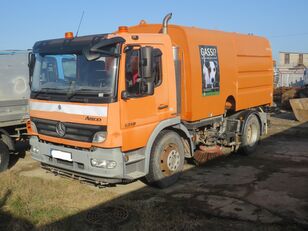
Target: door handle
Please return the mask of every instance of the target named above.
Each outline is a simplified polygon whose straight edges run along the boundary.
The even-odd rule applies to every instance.
[[[160,104],[158,108],[160,110],[167,108],[168,108],[168,105],[162,104]]]

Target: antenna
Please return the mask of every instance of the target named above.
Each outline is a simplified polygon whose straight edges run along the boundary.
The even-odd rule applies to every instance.
[[[76,36],[77,37],[79,32],[80,26],[82,22],[84,15],[84,10],[83,10],[79,24],[77,29]]]

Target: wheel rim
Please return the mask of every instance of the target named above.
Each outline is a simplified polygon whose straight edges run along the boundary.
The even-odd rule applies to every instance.
[[[167,163],[168,167],[171,171],[175,171],[179,166],[180,162],[180,156],[178,151],[176,150],[172,150],[169,154],[168,158],[167,159]]]
[[[257,141],[258,137],[258,128],[256,124],[250,124],[247,129],[246,138],[247,136],[247,143],[249,146],[253,146]]]
[[[161,160],[161,171],[162,171],[164,175],[171,175],[179,169],[181,161],[181,157],[177,146],[176,144],[168,144],[170,145],[166,145],[162,152],[160,160]]]

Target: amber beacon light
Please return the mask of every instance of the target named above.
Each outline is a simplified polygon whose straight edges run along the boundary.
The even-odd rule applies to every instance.
[[[73,32],[66,32],[65,34],[65,38],[68,39],[73,39],[74,37]]]
[[[128,27],[126,26],[119,26],[118,30],[120,32],[118,33],[123,33],[128,32]]]

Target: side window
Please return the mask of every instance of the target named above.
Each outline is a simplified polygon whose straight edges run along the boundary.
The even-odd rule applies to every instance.
[[[126,57],[125,70],[126,90],[129,95],[135,97],[146,95],[150,93],[146,93],[148,88],[148,80],[142,79],[141,70],[141,66],[140,47],[126,47]],[[151,60],[152,64],[151,69],[152,67],[151,74],[152,72],[151,78],[153,82],[155,87],[160,85],[162,81],[162,53],[160,49],[154,48],[152,52],[152,56]]]
[[[132,49],[126,52],[126,62],[125,66],[126,72],[125,71],[126,88],[127,92],[131,95],[136,95],[136,96],[141,94],[141,83],[139,61],[139,49]]]
[[[151,79],[143,79],[142,75],[141,66],[144,61],[141,57],[141,51],[140,46],[136,47],[130,46],[132,47],[126,47],[126,52],[125,73],[125,77],[126,91],[130,97],[138,97],[146,95],[153,94],[148,92],[151,86],[152,81],[152,87],[156,87],[160,85],[162,81],[162,53],[160,49],[154,48],[151,54]],[[152,90],[149,91],[152,92]]]

